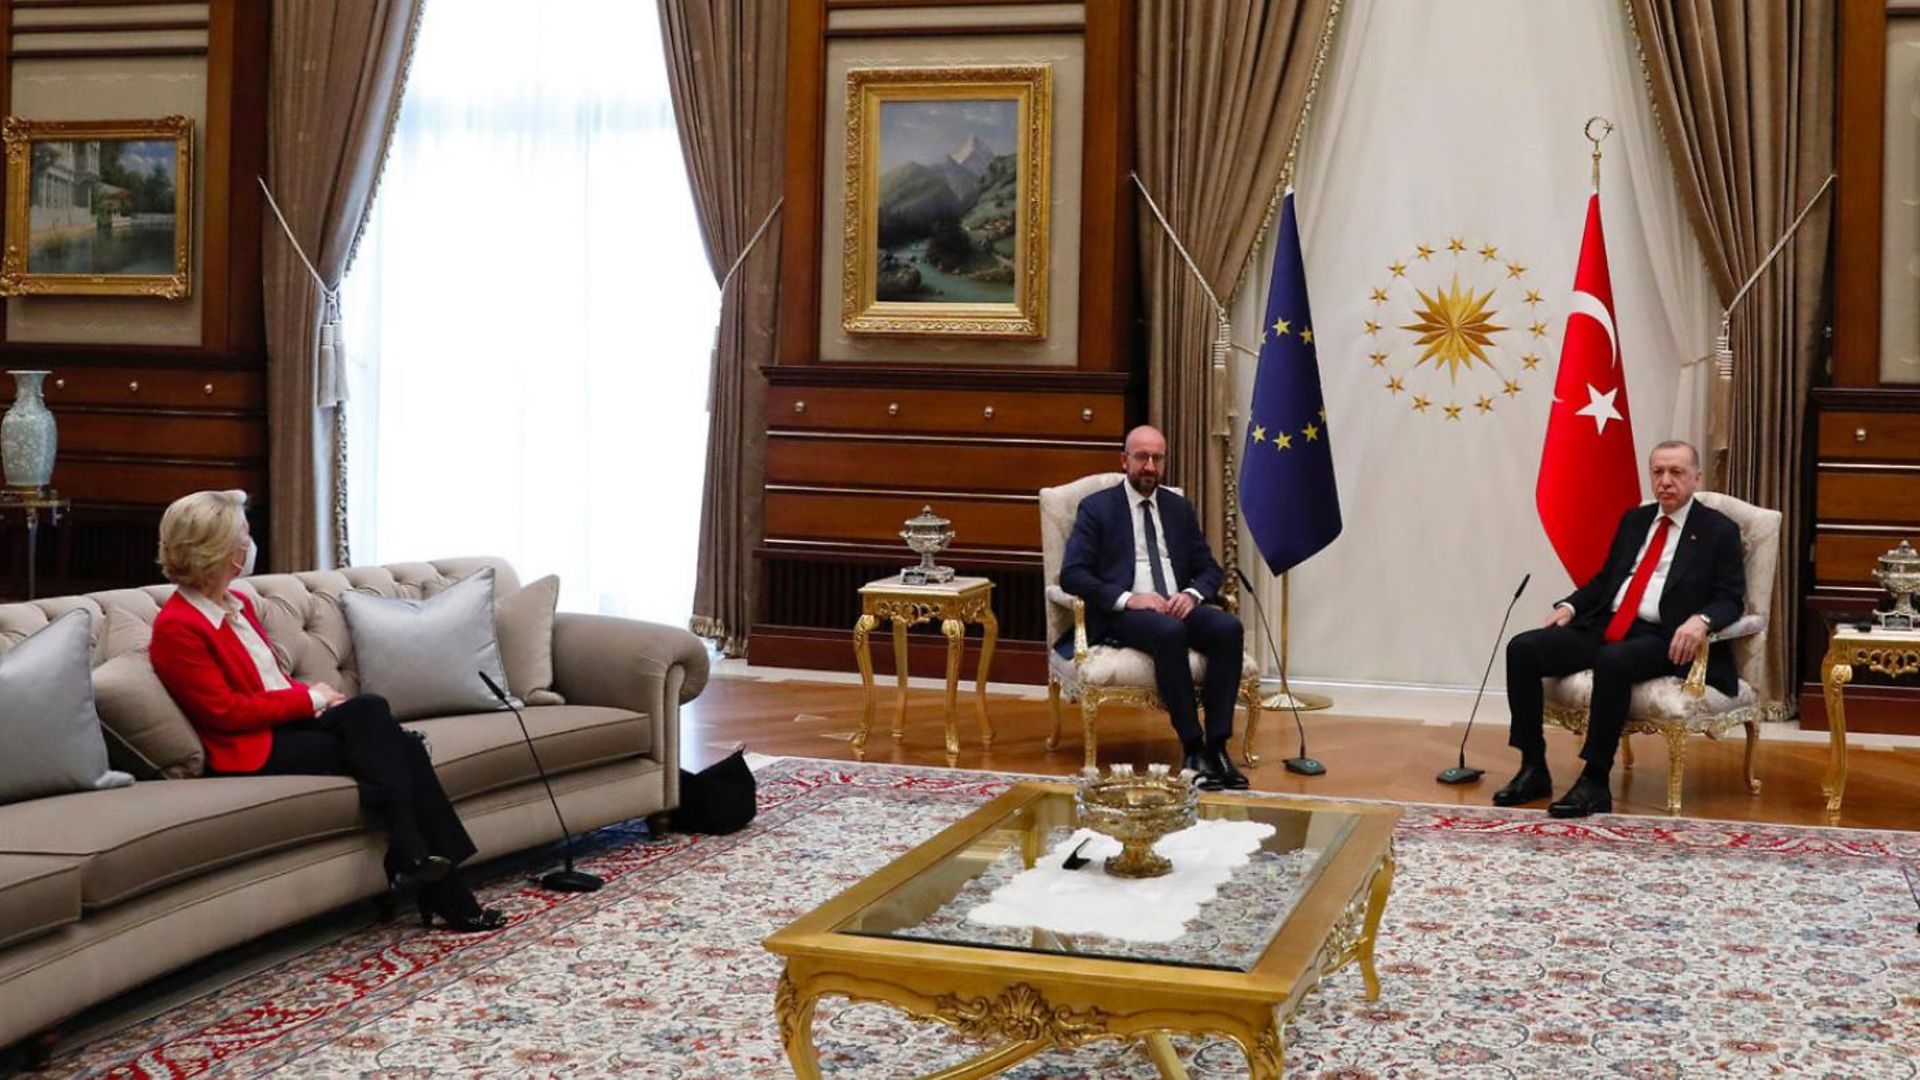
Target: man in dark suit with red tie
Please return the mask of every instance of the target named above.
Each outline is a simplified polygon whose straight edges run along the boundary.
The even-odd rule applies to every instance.
[[[1235,616],[1212,604],[1224,579],[1189,501],[1158,485],[1167,460],[1164,435],[1144,425],[1127,434],[1122,456],[1127,480],[1083,499],[1066,545],[1060,576],[1061,588],[1085,601],[1088,636],[1094,642],[1110,641],[1147,652],[1154,660],[1157,690],[1183,746],[1182,767],[1194,771],[1203,790],[1244,789],[1249,784],[1230,759],[1228,748],[1243,659],[1243,628]],[[1188,657],[1191,648],[1207,659],[1202,691],[1197,704]]]
[[[1702,478],[1697,450],[1686,442],[1670,441],[1657,445],[1648,460],[1655,501],[1624,514],[1601,572],[1555,606],[1544,627],[1514,636],[1507,647],[1507,693],[1511,715],[1510,744],[1521,752],[1522,766],[1511,782],[1492,797],[1495,805],[1512,806],[1550,796],[1552,781],[1546,765],[1543,735],[1543,677],[1559,677],[1592,668],[1593,683],[1587,736],[1581,754],[1586,763],[1581,776],[1549,812],[1558,819],[1611,811],[1609,776],[1636,682],[1671,675],[1684,675],[1702,647],[1710,648],[1706,682],[1729,697],[1737,692],[1737,675],[1728,643],[1706,644],[1709,633],[1734,621],[1744,612],[1745,572],[1739,527],[1730,519],[1693,499]]]

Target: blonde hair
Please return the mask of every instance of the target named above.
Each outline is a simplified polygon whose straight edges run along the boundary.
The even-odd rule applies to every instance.
[[[199,491],[175,500],[162,515],[159,531],[158,563],[164,576],[176,585],[200,587],[212,579],[235,550],[245,519],[247,497],[244,491],[235,489],[223,491]]]

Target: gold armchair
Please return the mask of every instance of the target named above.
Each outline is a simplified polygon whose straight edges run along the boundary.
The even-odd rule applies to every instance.
[[[1623,767],[1632,768],[1631,734],[1660,734],[1667,744],[1669,760],[1667,811],[1671,816],[1680,814],[1688,736],[1697,734],[1715,738],[1742,724],[1746,735],[1745,775],[1750,794],[1758,795],[1761,785],[1753,773],[1759,724],[1769,712],[1769,703],[1779,701],[1778,688],[1764,685],[1768,619],[1779,556],[1782,515],[1723,494],[1702,491],[1695,498],[1732,519],[1740,528],[1747,583],[1747,613],[1709,636],[1709,641],[1731,640],[1740,676],[1736,694],[1730,698],[1705,684],[1707,653],[1703,649],[1685,679],[1665,676],[1635,685],[1621,742]],[[1544,720],[1581,736],[1587,730],[1592,688],[1591,670],[1545,681]]]
[[[1082,711],[1085,764],[1097,765],[1096,723],[1099,710],[1105,704],[1127,704],[1165,711],[1157,692],[1152,659],[1145,651],[1104,644],[1088,644],[1084,601],[1067,593],[1057,584],[1067,542],[1081,501],[1089,495],[1124,481],[1123,473],[1094,474],[1060,486],[1039,490],[1047,605],[1049,697],[1053,729],[1046,743],[1049,751],[1058,747],[1062,724],[1062,699],[1078,702]],[[1242,736],[1242,758],[1249,768],[1258,762],[1251,747],[1262,710],[1258,666],[1251,656],[1243,656],[1240,698],[1248,713]],[[1072,658],[1062,658],[1052,646],[1072,627],[1074,650]],[[1192,677],[1198,685],[1205,674],[1205,659],[1196,652],[1188,653]]]

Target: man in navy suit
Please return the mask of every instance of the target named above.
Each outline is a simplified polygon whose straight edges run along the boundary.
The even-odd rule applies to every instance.
[[[1707,644],[1708,633],[1731,623],[1743,613],[1746,582],[1740,532],[1734,521],[1693,499],[1702,478],[1697,450],[1686,442],[1670,441],[1655,446],[1648,463],[1656,502],[1629,510],[1621,520],[1603,569],[1590,581],[1556,605],[1544,627],[1515,636],[1507,648],[1507,693],[1512,719],[1510,742],[1523,756],[1519,773],[1492,798],[1495,805],[1514,806],[1552,794],[1543,743],[1543,677],[1557,677],[1592,668],[1593,682],[1583,773],[1566,794],[1549,807],[1553,818],[1572,818],[1612,810],[1609,776],[1636,682],[1686,672],[1702,647],[1710,648],[1706,682],[1726,695],[1737,694],[1737,675],[1728,643]]]
[[[1088,639],[1139,649],[1153,657],[1158,692],[1183,747],[1182,767],[1195,771],[1204,790],[1245,789],[1248,782],[1230,760],[1228,749],[1243,657],[1243,628],[1235,616],[1213,605],[1223,578],[1190,502],[1158,485],[1166,463],[1165,437],[1153,427],[1139,426],[1127,435],[1122,458],[1127,481],[1084,498],[1066,546],[1059,582],[1065,591],[1085,601]],[[1207,658],[1200,703],[1196,703],[1188,656],[1190,648]],[[1205,726],[1200,723],[1200,704],[1204,706]],[[1070,639],[1058,644],[1070,650]]]

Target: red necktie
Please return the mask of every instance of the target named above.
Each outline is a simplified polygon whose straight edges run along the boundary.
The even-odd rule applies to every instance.
[[[1607,626],[1604,636],[1605,642],[1617,642],[1623,640],[1636,617],[1651,578],[1663,552],[1671,519],[1663,515],[1659,520],[1644,554],[1632,577],[1623,600]]]

